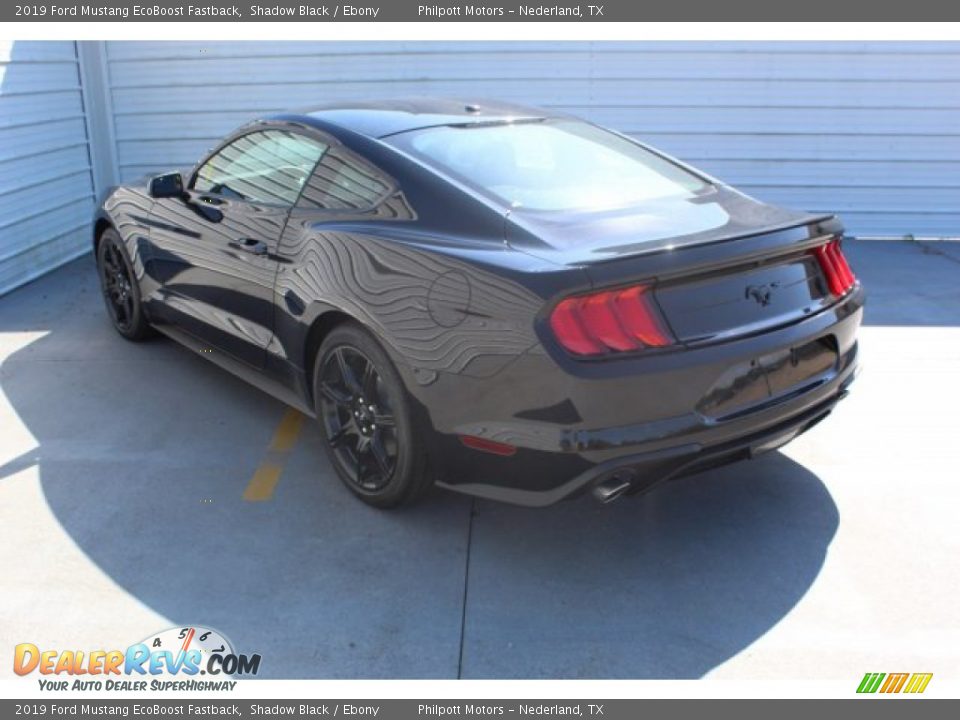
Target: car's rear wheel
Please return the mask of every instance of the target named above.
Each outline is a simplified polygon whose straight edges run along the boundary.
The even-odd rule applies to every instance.
[[[419,427],[406,391],[398,372],[378,341],[368,332],[355,323],[345,323],[334,328],[321,343],[315,363],[313,384],[316,411],[328,454],[336,472],[347,488],[365,502],[376,507],[389,508],[413,501],[432,485],[425,449],[417,439],[423,437],[426,429]]]
[[[97,248],[97,264],[101,287],[109,317],[118,333],[128,340],[137,341],[144,339],[151,334],[151,328],[144,315],[139,288],[135,280],[131,264],[118,234],[110,227],[101,235]]]

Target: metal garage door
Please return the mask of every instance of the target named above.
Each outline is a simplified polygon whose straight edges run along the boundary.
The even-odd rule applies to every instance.
[[[0,294],[53,268],[89,249],[89,225],[94,202],[94,192],[76,45],[72,42],[17,42],[0,42]]]

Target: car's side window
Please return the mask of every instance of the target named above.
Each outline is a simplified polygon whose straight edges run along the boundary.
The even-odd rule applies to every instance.
[[[329,146],[305,136],[284,130],[264,130],[243,135],[211,156],[198,170],[193,187],[197,191],[222,195],[229,198],[274,205],[293,205],[317,163],[327,150]]]
[[[375,167],[341,147],[334,147],[325,153],[307,182],[298,203],[298,207],[312,209],[345,210],[365,210],[373,207],[389,195],[392,187],[391,180]]]

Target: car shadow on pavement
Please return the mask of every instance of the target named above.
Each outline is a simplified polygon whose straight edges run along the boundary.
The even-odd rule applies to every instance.
[[[535,515],[517,508],[481,503],[474,519],[463,675],[478,677],[698,678],[747,647],[784,617],[815,581],[839,522],[838,511],[823,483],[809,470],[776,451],[756,459],[676,480],[643,496],[601,507],[591,499],[560,505]]]
[[[838,525],[838,510],[816,474],[778,453],[671,483],[650,495],[600,506],[589,497],[534,511],[435,492],[415,508],[385,513],[366,508],[339,485],[310,429],[305,430],[270,501],[252,503],[241,498],[285,409],[281,404],[165,339],[136,345],[122,340],[107,325],[87,257],[5,298],[0,305],[0,337],[35,331],[43,333],[6,357],[0,372],[10,418],[31,433],[36,445],[0,462],[0,485],[17,471],[36,466],[44,499],[56,521],[93,565],[86,572],[104,573],[123,592],[177,625],[202,624],[223,632],[240,652],[262,654],[262,676],[277,678],[575,677],[698,678],[760,638],[790,611],[816,579]],[[58,620],[38,597],[29,625]],[[89,597],[89,622],[109,627],[110,617],[97,613],[98,597]],[[65,565],[62,582],[79,581],[75,570]],[[58,562],[38,554],[22,562]],[[70,627],[60,632],[68,646]]]

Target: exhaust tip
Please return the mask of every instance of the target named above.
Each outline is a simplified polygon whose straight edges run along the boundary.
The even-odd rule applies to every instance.
[[[594,497],[600,502],[605,504],[610,503],[620,498],[631,488],[632,483],[628,480],[619,475],[614,475],[613,477],[597,485],[593,490]]]

